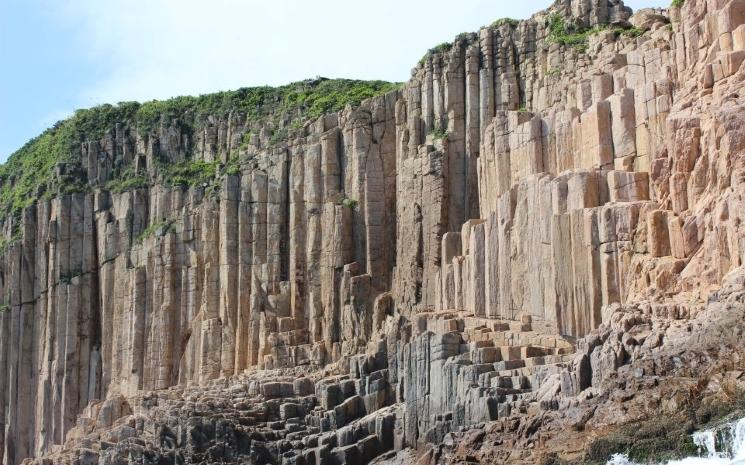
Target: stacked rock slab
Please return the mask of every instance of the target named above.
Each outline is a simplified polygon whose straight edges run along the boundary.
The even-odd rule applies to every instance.
[[[73,463],[77,460],[105,464],[130,463],[280,463],[284,464],[365,463],[385,453],[430,442],[438,442],[453,429],[509,416],[544,395],[548,381],[570,367],[572,343],[544,333],[527,322],[499,322],[462,313],[420,313],[416,319],[417,332],[411,335],[411,342],[389,347],[387,341],[380,341],[369,354],[347,358],[345,375],[305,374],[301,369],[265,370],[245,376],[208,382],[198,386],[174,388],[128,396],[111,396],[104,402],[94,402],[85,408],[68,434],[64,449],[28,463]],[[396,326],[389,325],[390,337]]]
[[[182,445],[195,451],[194,460],[242,460],[255,450],[240,438],[256,430],[272,460],[290,463],[361,463],[384,451],[439,441],[454,428],[507,416],[557,395],[556,379],[574,349],[573,342],[608,320],[611,308],[637,302],[704,301],[729,271],[743,264],[743,182],[742,65],[745,54],[745,4],[740,0],[686,0],[683,7],[632,14],[620,1],[558,0],[551,8],[517,24],[507,21],[458,37],[449,48],[427,54],[402,89],[316,119],[279,144],[237,110],[224,118],[210,117],[198,132],[184,132],[174,118],[164,116],[153,134],[118,124],[101,139],[84,142],[79,154],[91,191],[38,202],[3,226],[7,238],[18,220],[21,236],[0,258],[0,288],[5,310],[0,313],[0,438],[6,465],[54,453],[68,461],[119,463],[119,457]],[[156,174],[159,159],[229,162],[235,155],[246,161],[238,173],[219,176],[219,186],[176,188],[160,184],[115,194],[105,188],[116,163],[129,163]],[[211,428],[233,445],[232,456],[203,456],[219,437],[211,433],[197,446],[180,437],[156,444],[148,438],[170,408],[207,409],[213,403],[189,395],[214,398],[221,408],[252,411]],[[552,14],[586,29],[600,26],[582,49],[549,38]],[[245,381],[245,370],[277,377],[234,395],[217,386],[227,379]],[[128,428],[93,441],[89,436],[112,427],[111,415],[92,412],[117,410]],[[159,413],[145,399],[131,415],[121,403],[174,394]],[[286,373],[303,373],[314,380],[314,392],[279,380]],[[589,385],[581,375],[564,390],[575,393]],[[641,35],[628,34],[631,24],[645,30]]]

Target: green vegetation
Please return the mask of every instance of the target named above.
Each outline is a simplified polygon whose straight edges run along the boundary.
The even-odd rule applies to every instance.
[[[573,47],[582,50],[586,49],[588,37],[603,29],[599,27],[589,28],[582,28],[571,22],[567,22],[563,17],[555,13],[548,17],[549,36],[547,40],[551,43],[558,43],[569,47]]]
[[[160,171],[163,175],[164,182],[170,186],[187,187],[195,187],[199,186],[206,187],[214,182],[217,174],[218,162],[207,162],[199,160],[200,161],[186,161],[168,165],[160,163]]]
[[[9,311],[10,309],[9,305],[5,304],[0,304],[0,313],[4,313]]]
[[[498,19],[491,24],[491,27],[498,28],[504,25],[509,25],[510,27],[514,27],[518,25],[519,24],[519,20],[507,17],[502,18]]]
[[[289,135],[289,132],[287,128],[280,128],[275,130],[274,130],[269,140],[269,146],[273,147],[277,145],[278,143],[287,139]]]
[[[433,55],[446,53],[451,50],[456,42],[467,40],[472,37],[476,39],[476,33],[459,33],[453,42],[443,42],[428,50],[419,61],[420,66],[424,64],[427,60],[427,59]],[[507,24],[511,27],[515,27],[519,24],[519,20],[505,17],[498,19],[491,24],[491,27],[497,28]]]
[[[242,150],[246,150],[251,141],[253,135],[251,132],[247,132],[243,134],[239,147]]]
[[[601,25],[590,28],[578,26],[575,23],[566,21],[563,17],[555,13],[549,16],[547,20],[547,25],[549,29],[548,43],[557,43],[568,47],[572,47],[582,52],[586,50],[589,37],[595,34],[605,31],[611,31],[618,35],[626,35],[630,37],[637,37],[645,31],[635,27],[611,27],[607,25]]]
[[[314,119],[325,113],[339,111],[348,105],[357,106],[365,99],[384,94],[400,88],[401,84],[382,81],[363,81],[340,79],[332,80],[320,78],[313,81],[306,81],[300,85],[294,84],[278,88],[282,96],[282,102],[281,109],[283,113],[296,114],[302,113],[302,120]]]
[[[672,0],[671,5],[671,7],[674,7],[679,8],[683,6],[685,0]]]
[[[526,106],[522,105],[524,106],[520,106],[517,111],[520,113],[528,113],[529,111]]]
[[[224,168],[224,173],[229,176],[233,176],[241,174],[241,161],[238,154],[231,153],[229,159]]]
[[[21,239],[21,232],[19,226],[12,231],[12,235],[7,241],[4,237],[0,237],[0,254],[4,254],[7,250],[9,246]]]
[[[453,44],[448,42],[444,42],[437,45],[431,49],[429,50],[433,53],[443,53],[448,51],[452,48]]]
[[[355,210],[357,208],[358,204],[358,200],[346,197],[347,196],[342,195],[339,200],[339,204],[351,210]]]
[[[441,54],[447,52],[452,49],[454,43],[447,42],[443,42],[432,48],[428,50],[426,54],[419,60],[419,64],[421,65],[425,63],[427,58],[435,54]]]
[[[156,235],[160,236],[164,236],[172,230],[173,226],[173,220],[162,219],[153,223],[146,228],[137,238],[137,242],[139,243],[143,242],[146,238]]]
[[[134,167],[130,166],[125,169],[122,173],[115,177],[106,184],[106,188],[115,193],[119,193],[123,192],[147,187],[149,186],[149,182],[146,176],[135,172]]]
[[[136,116],[137,127],[141,130],[149,130],[155,127],[161,118],[184,119],[180,122],[188,127],[193,126],[194,118],[207,115],[225,117],[231,112],[241,112],[253,120],[279,116],[284,113],[304,120],[316,118],[326,112],[339,111],[349,104],[358,105],[365,99],[397,89],[401,85],[382,81],[367,81],[319,78],[294,83],[280,87],[254,87],[203,95],[196,97],[185,96],[167,100],[146,102],[139,107]]]
[[[610,30],[618,34],[623,35],[634,38],[642,35],[645,31],[642,29],[637,27],[633,27],[625,28],[618,27]]]
[[[448,138],[449,134],[447,130],[447,129],[436,126],[428,134],[432,135],[434,140],[443,140]]]
[[[319,117],[322,113],[338,111],[349,105],[358,105],[362,100],[397,89],[401,84],[377,81],[316,78],[279,87],[255,87],[198,96],[186,96],[160,101],[156,100],[144,103],[122,102],[116,105],[102,105],[89,109],[76,111],[71,117],[58,123],[27,143],[0,166],[0,223],[12,215],[16,229],[22,209],[43,198],[88,191],[90,187],[82,166],[81,143],[97,140],[116,130],[127,131],[137,130],[140,134],[156,132],[162,121],[178,126],[189,135],[208,124],[207,116],[223,118],[232,112],[241,112],[251,121],[270,123],[289,122],[290,127],[302,127],[302,122]],[[207,177],[214,177],[215,167],[190,162],[179,166],[165,167],[164,178],[174,185],[191,186],[203,183]],[[144,187],[148,184],[148,179],[132,172],[130,166],[115,167],[115,179],[105,187],[117,192]],[[275,139],[281,138],[287,132],[278,132]]]
[[[57,123],[59,124],[29,142],[11,156],[6,164],[0,166],[0,217],[5,218],[8,214],[19,218],[21,210],[30,205],[48,189],[54,175],[55,167],[58,163],[63,163],[72,160],[71,151],[75,137],[75,132],[71,123]],[[70,121],[77,118],[73,116]]]
[[[546,73],[547,76],[552,76],[560,74],[561,70],[559,67],[555,67],[547,70]]]

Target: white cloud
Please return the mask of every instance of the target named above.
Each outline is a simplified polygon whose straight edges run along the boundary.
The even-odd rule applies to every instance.
[[[80,46],[103,71],[103,78],[81,97],[85,105],[104,102],[168,97],[173,95],[201,93],[250,85],[276,85],[319,75],[370,79],[405,80],[411,67],[427,48],[464,30],[470,30],[506,14],[504,6],[490,0],[476,0],[456,7],[451,0],[439,0],[400,2],[385,0],[367,3],[339,0],[277,0],[269,1],[247,0],[64,0],[58,0],[52,8],[56,16],[75,28]],[[525,14],[548,4],[548,0],[531,2],[531,7],[512,8],[512,15]]]
[[[318,75],[367,79],[407,80],[410,69],[427,49],[464,31],[473,31],[499,17],[526,17],[550,4],[551,0],[531,0],[507,3],[502,0],[425,0],[360,2],[351,0],[129,0],[57,0],[51,6],[54,15],[74,27],[81,48],[102,71],[102,79],[81,96],[81,105],[128,100],[144,100],[184,94],[195,94],[262,84],[277,85]],[[655,3],[650,0],[634,0],[638,2]]]

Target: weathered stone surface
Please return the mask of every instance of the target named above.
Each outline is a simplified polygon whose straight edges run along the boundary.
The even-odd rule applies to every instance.
[[[548,41],[546,12],[515,25],[500,23],[460,37],[448,49],[428,54],[401,89],[307,123],[282,142],[270,141],[273,127],[253,128],[244,115],[213,116],[197,134],[182,133],[178,123],[164,120],[153,135],[122,127],[80,148],[92,192],[39,201],[21,214],[18,241],[9,243],[0,259],[0,373],[0,440],[6,465],[17,465],[26,457],[69,463],[166,463],[175,447],[187,463],[365,463],[386,452],[448,441],[459,428],[515,423],[527,438],[537,431],[535,412],[571,410],[647,351],[664,350],[668,322],[691,319],[744,261],[745,130],[742,89],[745,15],[742,1],[686,0],[683,9],[645,11],[629,20],[645,31],[639,38],[607,31],[590,34],[584,50]],[[155,176],[157,159],[229,162],[236,152],[244,162],[236,172],[217,174],[214,186],[173,187],[161,184],[119,193],[105,189],[114,163],[132,163]],[[549,10],[581,25],[624,24],[631,14],[620,1],[561,0]]]

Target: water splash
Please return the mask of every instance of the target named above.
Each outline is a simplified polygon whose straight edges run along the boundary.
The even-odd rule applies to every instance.
[[[698,448],[699,452],[698,456],[681,459],[667,462],[667,465],[745,465],[745,417],[737,421],[729,423],[715,429],[697,432],[692,435],[693,442]],[[638,465],[623,454],[615,454],[605,465]]]

